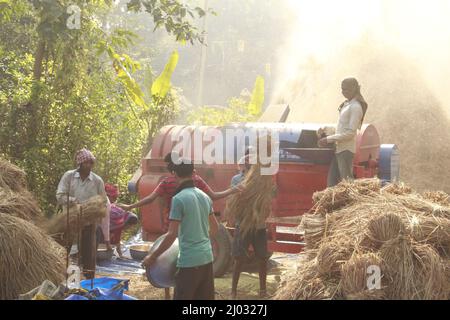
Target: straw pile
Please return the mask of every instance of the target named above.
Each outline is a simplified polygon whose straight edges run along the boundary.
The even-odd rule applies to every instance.
[[[19,218],[1,213],[0,215],[0,300],[7,299],[16,299],[19,295],[27,292],[42,284],[43,280],[49,280],[55,283],[59,283],[64,280],[65,276],[65,259],[64,261],[65,250],[55,242],[40,229],[34,225]]]
[[[19,192],[26,188],[26,175],[24,171],[20,168],[12,164],[4,159],[0,158],[0,187],[3,188],[9,189],[15,192]]]
[[[34,223],[38,225],[44,222],[44,217],[42,212],[37,202],[31,193],[24,188],[20,193],[11,191],[12,190],[0,187],[0,212],[2,213],[11,215]]]
[[[279,288],[275,299],[450,299],[450,281],[449,272],[450,250],[450,207],[445,205],[446,198],[443,193],[431,193],[421,196],[404,184],[392,184],[381,188],[379,180],[372,179],[352,182],[343,182],[337,186],[315,194],[314,205],[309,214],[305,215],[300,226],[305,232],[305,253],[306,262],[302,263],[295,274],[289,275],[284,285]],[[376,283],[374,273],[380,271],[381,282]]]
[[[240,221],[240,231],[244,236],[256,228],[254,227],[264,223],[271,213],[272,195],[274,186],[272,176],[268,175],[261,175],[261,164],[254,164],[248,173],[243,183],[243,191],[232,196],[227,202],[225,215],[232,217],[234,221]]]
[[[45,228],[48,234],[55,238],[59,243],[66,243],[65,239],[68,233],[72,236],[76,235],[84,227],[95,223],[99,223],[106,214],[106,209],[105,198],[101,196],[96,196],[81,204],[72,205],[68,208],[64,207],[62,212],[53,216],[47,224]],[[69,230],[67,230],[67,210],[69,213]]]

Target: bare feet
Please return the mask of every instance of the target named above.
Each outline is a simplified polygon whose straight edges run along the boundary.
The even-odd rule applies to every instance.
[[[230,300],[237,300],[237,292],[236,291],[232,291],[231,294]]]
[[[266,290],[264,289],[265,290],[260,290],[259,293],[259,298],[263,299],[268,297]]]

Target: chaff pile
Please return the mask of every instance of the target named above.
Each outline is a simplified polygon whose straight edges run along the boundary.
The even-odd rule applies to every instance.
[[[54,241],[40,229],[34,225],[19,218],[5,214],[0,213],[0,300],[7,299],[16,299],[19,295],[29,291],[38,286],[45,280],[49,280],[55,283],[61,283],[65,278],[65,250]]]
[[[301,264],[296,273],[287,277],[277,294],[276,299],[450,299],[450,289],[449,265],[450,261],[450,208],[447,203],[448,195],[441,192],[427,193],[421,196],[404,184],[390,184],[382,188],[378,180],[370,179],[351,182],[343,182],[337,186],[315,194],[314,205],[309,214],[305,215],[300,226],[305,232],[305,262]],[[381,281],[377,283],[374,275],[379,271]]]
[[[47,224],[45,228],[48,234],[55,238],[59,242],[63,244],[65,241],[68,231],[72,237],[78,234],[79,231],[85,226],[100,222],[102,218],[106,216],[106,207],[105,198],[101,196],[96,196],[91,198],[87,201],[81,204],[70,205],[68,209],[65,205],[63,211],[53,216]],[[67,228],[67,213],[69,213],[69,231]]]

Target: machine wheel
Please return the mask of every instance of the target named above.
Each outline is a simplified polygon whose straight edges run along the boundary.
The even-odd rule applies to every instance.
[[[232,260],[231,256],[232,250],[232,240],[230,235],[225,227],[221,224],[219,224],[219,228],[217,233],[215,237],[211,240],[214,258],[213,267],[215,277],[220,277],[224,275],[228,271],[230,264]]]

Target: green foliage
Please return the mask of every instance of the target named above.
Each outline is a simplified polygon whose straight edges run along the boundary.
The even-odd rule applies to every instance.
[[[74,168],[74,153],[83,146],[91,149],[98,159],[94,172],[98,174],[107,182],[119,184],[122,190],[126,190],[127,182],[138,167],[143,153],[148,151],[151,138],[160,128],[175,117],[179,109],[178,95],[174,87],[162,96],[153,96],[149,94],[154,75],[150,63],[136,60],[125,51],[138,39],[135,34],[123,28],[115,28],[108,33],[101,28],[102,19],[112,5],[112,1],[56,0],[0,0],[0,21],[2,25],[0,32],[0,155],[22,167],[27,173],[29,187],[35,194],[44,210],[51,215],[55,210],[55,191],[60,178],[65,171]],[[172,14],[175,25],[169,25],[169,32],[187,40],[193,40],[199,37],[189,22],[181,17],[179,12],[172,12],[167,8],[185,7],[177,1],[150,1],[164,9],[164,23],[169,23]],[[72,4],[78,5],[82,10],[80,31],[68,29],[65,24],[68,15],[65,8]],[[175,23],[183,23],[181,29]]]
[[[264,101],[264,79],[259,75],[256,80],[252,95],[247,97],[231,98],[228,102],[228,107],[212,106],[205,106],[194,110],[189,113],[187,119],[191,124],[200,123],[203,125],[207,125],[218,126],[228,124],[234,122],[247,122],[256,121],[262,113],[262,108]]]
[[[126,5],[130,11],[139,12],[143,9],[152,15],[155,24],[154,31],[160,28],[164,27],[167,33],[175,35],[177,41],[183,42],[188,40],[192,45],[196,41],[203,42],[203,35],[198,33],[197,28],[192,23],[192,19],[203,17],[206,13],[202,8],[198,7],[193,8],[188,4],[173,0],[132,0]]]

